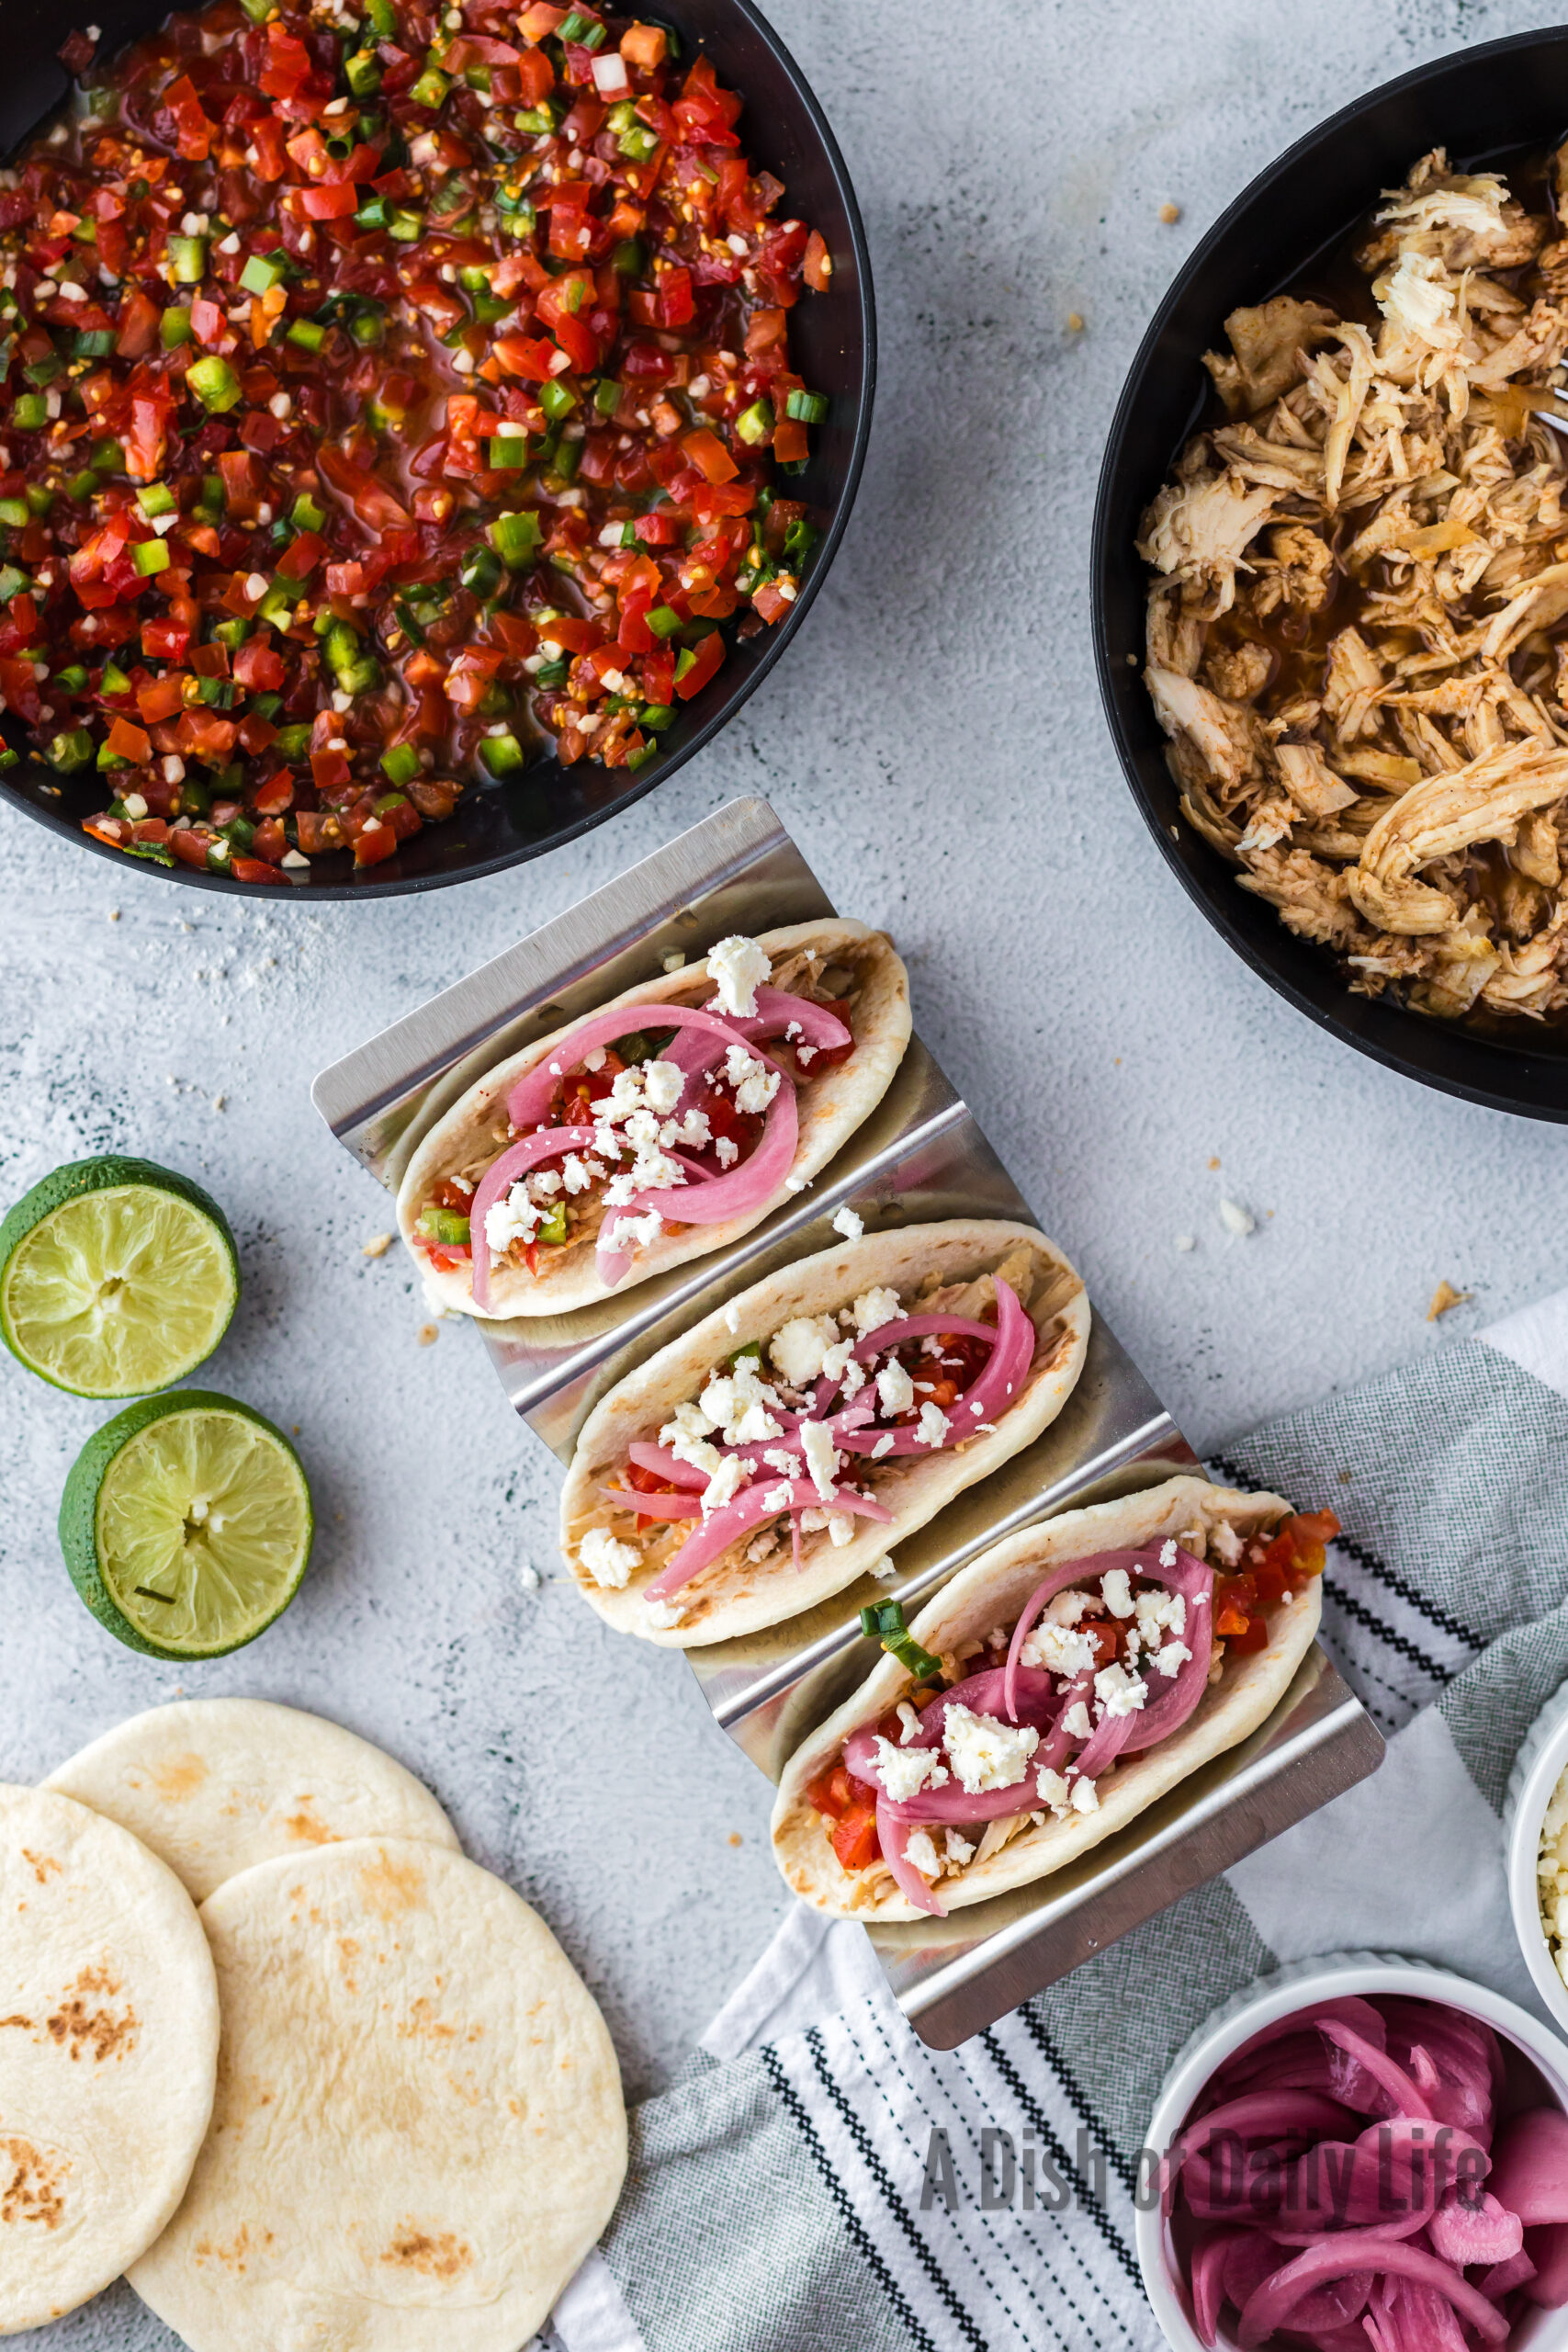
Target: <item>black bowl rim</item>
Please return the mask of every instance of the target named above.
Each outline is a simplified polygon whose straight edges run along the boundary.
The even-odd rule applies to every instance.
[[[1207,920],[1254,972],[1297,1010],[1344,1045],[1418,1084],[1495,1110],[1551,1123],[1568,1124],[1568,1067],[1564,1067],[1557,1100],[1549,1101],[1509,1091],[1507,1067],[1529,1057],[1529,1045],[1455,1029],[1451,1041],[1477,1057],[1496,1057],[1498,1080],[1434,1070],[1358,1028],[1345,1014],[1314,1000],[1251,939],[1187,865],[1147,795],[1134,746],[1128,740],[1114,690],[1119,670],[1107,627],[1106,571],[1115,553],[1110,538],[1112,495],[1150,364],[1168,324],[1183,307],[1190,286],[1211,255],[1246,216],[1269,198],[1278,183],[1310,150],[1343,132],[1371,107],[1431,81],[1510,53],[1568,47],[1568,25],[1542,28],[1446,52],[1383,83],[1328,116],[1292,143],[1247,184],[1206,232],[1173,280],[1141,339],[1122,385],[1105,445],[1091,526],[1091,599],[1095,661],[1104,714],[1129,789],[1167,864]],[[1435,1025],[1404,1008],[1383,1007],[1427,1033]]]
[[[846,220],[854,258],[862,344],[861,382],[850,458],[835,514],[786,620],[771,631],[765,650],[736,682],[731,696],[693,736],[604,809],[583,816],[543,837],[459,870],[382,880],[262,885],[136,858],[90,836],[65,816],[42,808],[0,779],[0,791],[10,807],[92,854],[178,886],[254,897],[274,903],[351,901],[418,894],[483,879],[549,854],[621,815],[666,781],[727,726],[786,651],[817,598],[850,521],[868,448],[877,374],[875,309],[869,248],[855,192],[842,153],[823,108],[795,57],[752,0],[727,0],[771,50],[792,84],[823,151]]]

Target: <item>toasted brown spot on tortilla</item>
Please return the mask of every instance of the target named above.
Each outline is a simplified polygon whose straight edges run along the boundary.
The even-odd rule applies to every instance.
[[[243,2274],[251,2247],[248,2227],[243,2223],[233,2237],[227,2243],[216,2243],[207,2238],[200,2240],[193,2250],[197,2261],[215,2260],[231,2269]]]
[[[448,2232],[434,2236],[419,2231],[412,2225],[404,2226],[380,2258],[384,2262],[415,2271],[427,2278],[454,2278],[474,2260],[471,2247]]]
[[[31,1867],[37,1883],[46,1884],[51,1874],[60,1874],[63,1866],[52,1857],[38,1855],[25,1847],[22,1850],[24,1859]]]
[[[31,2030],[32,2019],[19,2015],[13,2015],[0,2019],[0,2030],[7,2029],[18,2029]]]
[[[62,2188],[70,2168],[68,2161],[49,2159],[30,2141],[15,2136],[0,2139],[0,2224],[35,2222],[51,2231],[58,2227],[64,2212]]]
[[[193,1751],[148,1767],[151,1777],[159,1795],[167,1803],[178,1804],[192,1796],[209,1778],[209,1768],[204,1758]]]
[[[395,1860],[381,1850],[375,1860],[363,1866],[357,1873],[360,1892],[367,1906],[386,1921],[421,1906],[424,1894],[424,1877],[421,1870],[411,1860]]]
[[[67,2049],[73,2064],[87,2053],[97,2063],[129,2054],[138,2040],[139,2019],[128,2005],[120,2014],[105,2005],[119,1993],[120,1987],[106,1968],[91,1968],[82,1971],[67,1990],[57,2010],[45,2020],[48,2032],[56,2044]]]
[[[336,1834],[313,1809],[315,1800],[308,1794],[299,1799],[298,1811],[286,1818],[284,1826],[293,1839],[316,1845],[336,1842]]]
[[[455,2038],[457,2029],[439,2018],[433,2002],[420,1996],[411,2003],[406,2018],[398,2025],[397,2031],[404,2038],[423,2037],[437,2041],[449,2041]]]

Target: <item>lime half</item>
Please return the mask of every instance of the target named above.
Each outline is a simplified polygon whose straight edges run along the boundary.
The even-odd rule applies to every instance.
[[[60,1534],[66,1563],[79,1593],[101,1623],[129,1646],[171,1659],[222,1656],[249,1643],[285,1610],[304,1577],[314,1524],[309,1487],[296,1450],[275,1426],[245,1406],[214,1392],[188,1390],[130,1406],[88,1441],[68,1476],[60,1513]]]
[[[61,1167],[33,1188],[0,1224],[0,1334],[18,1360],[52,1385],[84,1396],[107,1399],[148,1394],[186,1376],[209,1356],[225,1332],[240,1294],[240,1273],[233,1238],[218,1204],[192,1182],[141,1159],[107,1156]]]

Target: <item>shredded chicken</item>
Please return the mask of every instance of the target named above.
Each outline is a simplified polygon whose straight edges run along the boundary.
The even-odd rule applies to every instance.
[[[1450,1019],[1478,1012],[1541,1019],[1568,1011],[1568,515],[1563,513],[1568,448],[1539,412],[1568,413],[1568,243],[1495,174],[1454,174],[1436,149],[1386,198],[1357,257],[1370,282],[1366,319],[1337,318],[1320,303],[1283,296],[1226,320],[1230,354],[1207,356],[1228,421],[1193,439],[1143,520],[1138,550],[1152,569],[1145,677],[1188,818],[1292,930],[1343,957],[1352,988]]]

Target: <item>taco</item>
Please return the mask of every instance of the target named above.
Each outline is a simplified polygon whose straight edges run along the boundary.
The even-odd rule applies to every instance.
[[[1039,1232],[1012,1221],[964,1219],[904,1228],[845,1242],[770,1276],[660,1351],[604,1396],[582,1428],[562,1496],[562,1552],[589,1600],[613,1624],[671,1647],[718,1642],[795,1616],[867,1574],[888,1574],[887,1551],[1040,1433],[1062,1409],[1081,1371],[1091,1317],[1079,1276]]]
[[[1179,1781],[1261,1724],[1288,1688],[1317,1630],[1325,1544],[1339,1530],[1331,1512],[1297,1516],[1278,1495],[1244,1494],[1183,1476],[1127,1498],[1069,1512],[1002,1541],[955,1576],[905,1630],[893,1604],[876,1611],[888,1656],[788,1763],[772,1822],[775,1856],[792,1889],[819,1908],[872,1921],[913,1920],[977,1902],[1048,1875],[1122,1828]]]
[[[417,1148],[398,1194],[399,1226],[440,1304],[496,1318],[566,1313],[735,1241],[809,1182],[882,1100],[911,1035],[907,973],[886,934],[838,919],[720,941],[705,961],[658,976],[502,1062],[465,1093]]]

